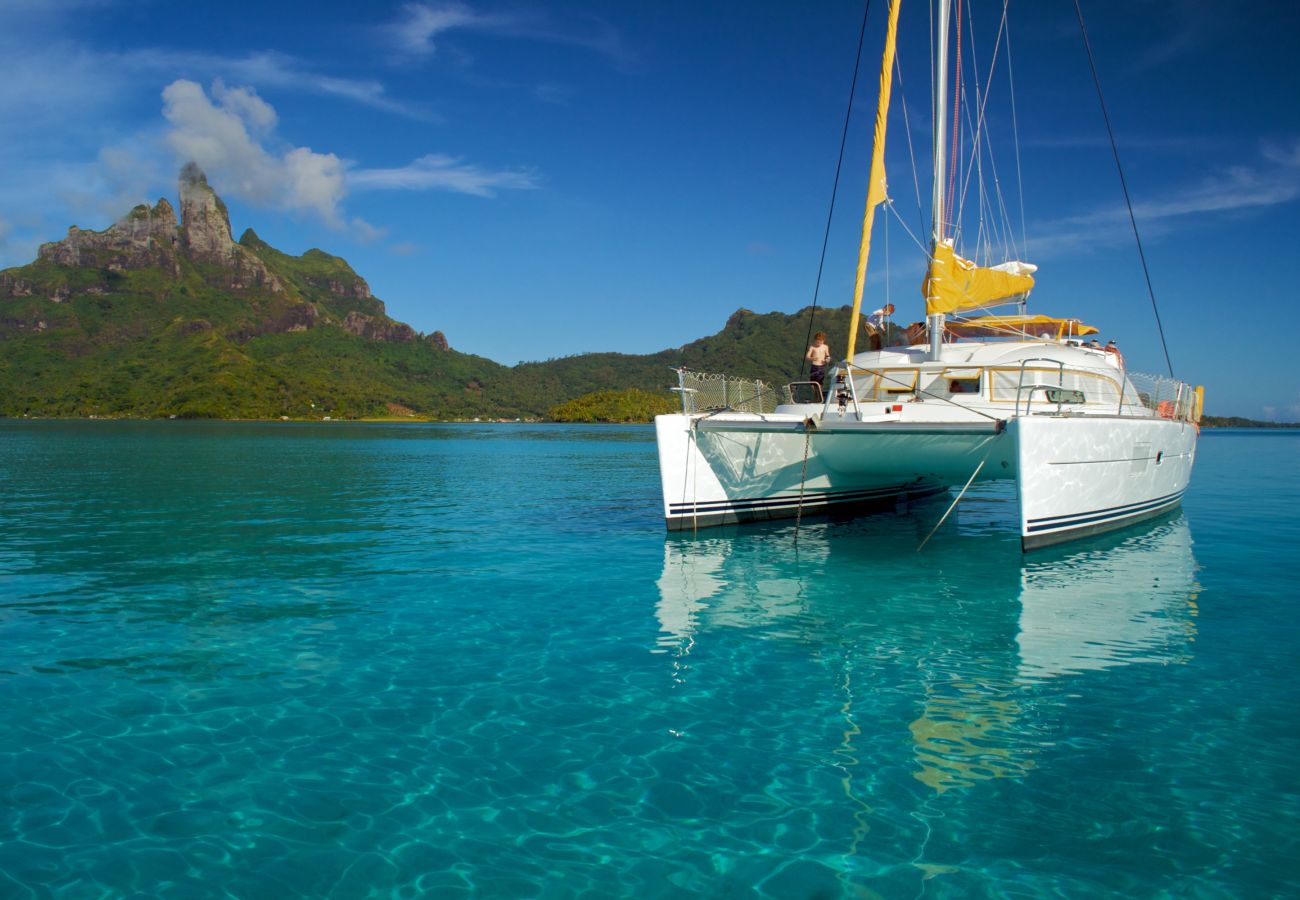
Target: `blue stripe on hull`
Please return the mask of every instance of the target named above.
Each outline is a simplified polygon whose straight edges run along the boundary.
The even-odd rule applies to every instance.
[[[804,493],[801,504],[798,494],[774,497],[671,504],[666,526],[672,530],[751,521],[795,517],[802,506],[804,514],[828,512],[831,508],[846,509],[853,507],[884,506],[903,498],[911,499],[924,497],[946,490],[944,485],[921,486],[914,484],[852,491]]]
[[[1165,505],[1176,504],[1181,498],[1185,491],[1178,491],[1161,497],[1119,506],[1063,515],[1043,517],[1028,520],[1026,532],[1034,532],[1106,521],[1112,519],[1120,519]]]
[[[1082,513],[1066,522],[1056,522],[1049,524],[1031,525],[1022,537],[1022,548],[1028,550],[1049,546],[1123,528],[1164,514],[1178,506],[1184,492],[1180,491],[1155,500],[1111,509],[1123,509],[1127,511],[1118,514],[1101,511],[1094,511],[1106,515]],[[1055,519],[1070,517],[1048,517]]]

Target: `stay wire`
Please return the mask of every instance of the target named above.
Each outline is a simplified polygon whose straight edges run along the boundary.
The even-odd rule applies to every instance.
[[[836,169],[817,273],[807,335],[800,360],[798,379],[803,378],[806,349],[811,343],[822,277],[842,168],[858,78],[871,0],[866,0],[855,60],[848,104],[843,128]]]
[[[1170,376],[1175,377],[1150,275],[1121,161],[1098,74],[1081,7],[1080,0],[1074,0],[1083,39],[1101,108],[1123,192],[1139,255],[1154,313],[1160,339]]]

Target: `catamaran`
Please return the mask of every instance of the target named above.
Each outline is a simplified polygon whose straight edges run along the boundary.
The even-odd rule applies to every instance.
[[[828,374],[827,383],[795,382],[777,391],[753,380],[678,370],[682,412],[655,418],[665,523],[669,531],[854,509],[959,489],[953,507],[974,482],[1003,478],[1016,482],[1022,547],[1028,550],[1127,526],[1165,513],[1178,505],[1190,481],[1204,392],[1174,379],[1129,372],[1116,348],[1085,340],[1098,330],[1077,318],[1030,314],[1025,303],[1034,283],[1035,265],[1015,260],[983,266],[958,254],[950,166],[957,163],[956,140],[948,160],[949,0],[937,2],[934,73],[932,234],[923,291],[927,319],[908,345],[856,351],[875,210],[887,200],[884,155],[900,0],[891,1],[846,356]],[[882,344],[880,329],[873,328],[872,344]],[[1017,311],[998,315],[994,310],[1010,305]]]

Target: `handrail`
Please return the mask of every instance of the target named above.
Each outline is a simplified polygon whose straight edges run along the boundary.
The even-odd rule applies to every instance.
[[[1027,363],[1034,362],[1054,363],[1059,370],[1057,387],[1064,388],[1064,382],[1065,362],[1044,357],[1036,358],[1028,358],[1021,361],[1017,390],[1016,400],[1015,415],[1020,416],[1020,402],[1024,386],[1024,379]],[[1032,402],[1033,391],[1040,387],[1046,389],[1052,385],[1033,384],[1029,386],[1030,390],[1026,403],[1025,415],[1029,415]],[[1058,413],[1062,404],[1058,402]]]

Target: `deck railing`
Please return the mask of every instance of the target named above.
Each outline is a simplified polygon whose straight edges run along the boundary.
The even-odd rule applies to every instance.
[[[1086,369],[1065,366],[1055,360],[1026,360],[1019,366],[961,367],[965,377],[978,369],[983,375],[980,393],[995,403],[1013,403],[1014,414],[1037,412],[1060,412],[1076,405],[1073,396],[1087,397],[1086,405],[1092,410],[1104,407],[1119,415],[1142,416],[1153,414],[1170,419],[1193,422],[1199,417],[1197,393],[1186,383],[1170,378],[1140,373],[1124,373],[1114,368]],[[761,380],[675,368],[684,414],[726,411],[772,414],[778,405],[809,402],[809,398],[791,396],[791,384],[774,387]],[[865,389],[868,400],[894,399],[893,380],[874,370],[861,370],[874,379]],[[877,382],[884,384],[885,398],[875,396]],[[855,369],[855,386],[862,375]],[[799,382],[794,387],[812,387]]]
[[[1196,393],[1188,384],[1171,378],[1140,373],[1128,373],[1128,379],[1137,393],[1137,400],[1144,406],[1165,418],[1189,421],[1195,421],[1198,417]]]
[[[684,413],[688,415],[703,412],[729,411],[755,413],[772,413],[779,404],[790,402],[788,388],[777,389],[758,379],[747,379],[721,374],[696,372],[684,369],[676,369],[680,385],[672,390],[680,392]]]

